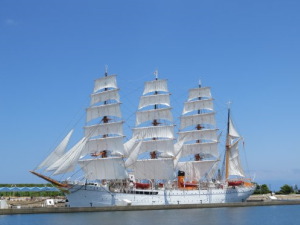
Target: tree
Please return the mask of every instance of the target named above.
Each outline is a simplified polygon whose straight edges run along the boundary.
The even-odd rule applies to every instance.
[[[264,185],[261,185],[261,192],[262,194],[266,194],[271,192],[266,184],[262,184]]]
[[[255,194],[267,194],[271,192],[266,184],[261,184],[263,185],[256,184],[256,189],[254,193]]]
[[[279,192],[279,193],[283,194],[287,194],[294,193],[293,187],[286,184],[282,186]]]

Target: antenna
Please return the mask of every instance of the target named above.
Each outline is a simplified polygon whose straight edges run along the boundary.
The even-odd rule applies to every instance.
[[[109,75],[108,74],[108,65],[105,65],[105,76]]]
[[[201,79],[200,78],[198,84],[199,86],[200,89],[202,85]]]
[[[227,104],[228,109],[230,109],[230,106],[232,103],[233,102],[229,101],[225,104]]]
[[[156,69],[154,73],[156,81],[158,78],[158,69]]]

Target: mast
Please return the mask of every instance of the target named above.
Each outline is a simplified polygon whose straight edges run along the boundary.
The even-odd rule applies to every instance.
[[[228,110],[227,127],[226,143],[225,160],[225,179],[227,182],[229,175],[229,158],[230,152],[229,154],[230,148],[230,139],[229,135],[230,119],[230,102],[228,102]]]
[[[95,79],[94,90],[91,96],[91,101],[90,105],[87,109],[87,116],[86,120],[87,124],[85,128],[85,136],[88,140],[84,150],[84,159],[79,160],[78,162],[85,174],[85,179],[92,180],[98,179],[103,181],[107,179],[125,179],[127,175],[124,164],[123,157],[126,157],[123,144],[123,123],[120,106],[121,102],[120,103],[119,89],[117,86],[116,75],[108,75],[107,67],[106,65],[104,76],[96,80]]]
[[[154,149],[151,153],[150,151],[150,155],[151,159],[156,159],[157,157],[157,149]],[[153,119],[152,124],[153,126],[157,126],[161,123],[157,120],[159,119]],[[158,80],[158,70],[155,70],[154,74],[155,76],[155,80]],[[154,104],[154,110],[157,110],[158,108],[158,104]],[[154,93],[154,95],[157,95],[158,93],[157,89]],[[153,141],[157,140],[157,137],[153,137],[152,140],[155,140]]]
[[[216,165],[219,154],[218,151],[218,143],[217,130],[215,127],[215,113],[213,105],[213,100],[210,89],[209,87],[202,87],[200,80],[197,88],[190,89],[188,98],[184,105],[183,111],[180,120],[180,130],[177,145],[179,149],[178,158],[177,169],[185,172],[186,179],[189,181],[198,181],[203,177],[207,175],[210,170]]]
[[[140,100],[138,110],[136,113],[136,125],[133,129],[133,139],[135,139],[137,144],[131,149],[128,161],[129,166],[133,171],[133,173],[137,179],[149,179],[153,180],[162,179],[168,180],[173,178],[173,171],[174,167],[173,163],[174,149],[174,127],[170,104],[170,96],[167,85],[167,80],[159,79],[158,76],[158,71],[154,71],[155,78],[154,80],[145,82],[144,90]]]
[[[239,155],[239,152],[238,145],[241,139],[242,139],[240,135],[235,128],[234,124],[231,118],[231,116],[230,101],[228,104],[228,111],[227,132],[226,140],[225,159],[225,179],[227,182],[230,176],[245,177],[245,174],[243,170]]]
[[[198,153],[194,155],[195,161],[199,161],[203,159],[202,158],[199,153]],[[196,128],[197,130],[201,130],[203,127],[202,128],[201,124],[197,124]],[[199,80],[198,87],[199,88],[201,88],[201,80]],[[201,114],[201,109],[198,109],[198,114]],[[201,140],[200,139],[195,142],[197,143],[201,143]],[[198,98],[199,102],[201,100],[201,96],[199,96]]]

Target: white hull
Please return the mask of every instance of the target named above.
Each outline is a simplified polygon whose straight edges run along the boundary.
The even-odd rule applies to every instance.
[[[99,207],[119,205],[160,205],[183,204],[197,204],[220,203],[243,202],[253,193],[255,187],[239,187],[222,189],[213,188],[206,190],[166,190],[162,189],[156,190],[143,190],[139,189],[128,191],[132,193],[110,192],[105,186],[87,185],[74,185],[69,191],[67,195],[70,207]]]

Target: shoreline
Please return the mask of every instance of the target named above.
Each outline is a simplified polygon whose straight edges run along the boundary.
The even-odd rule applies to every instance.
[[[263,206],[286,205],[300,205],[300,200],[295,200],[292,199],[288,200],[280,200],[264,201],[260,200],[260,201],[251,200],[247,202],[231,203],[225,203],[203,204],[196,204],[174,205],[163,205],[141,206],[120,206],[98,207],[46,207],[24,208],[18,208],[0,209],[0,215],[28,214],[32,214],[55,213],[69,213],[92,212],[99,212],[122,211],[133,211],[156,210],[160,210],[183,209],[208,208],[238,207],[246,207]]]

